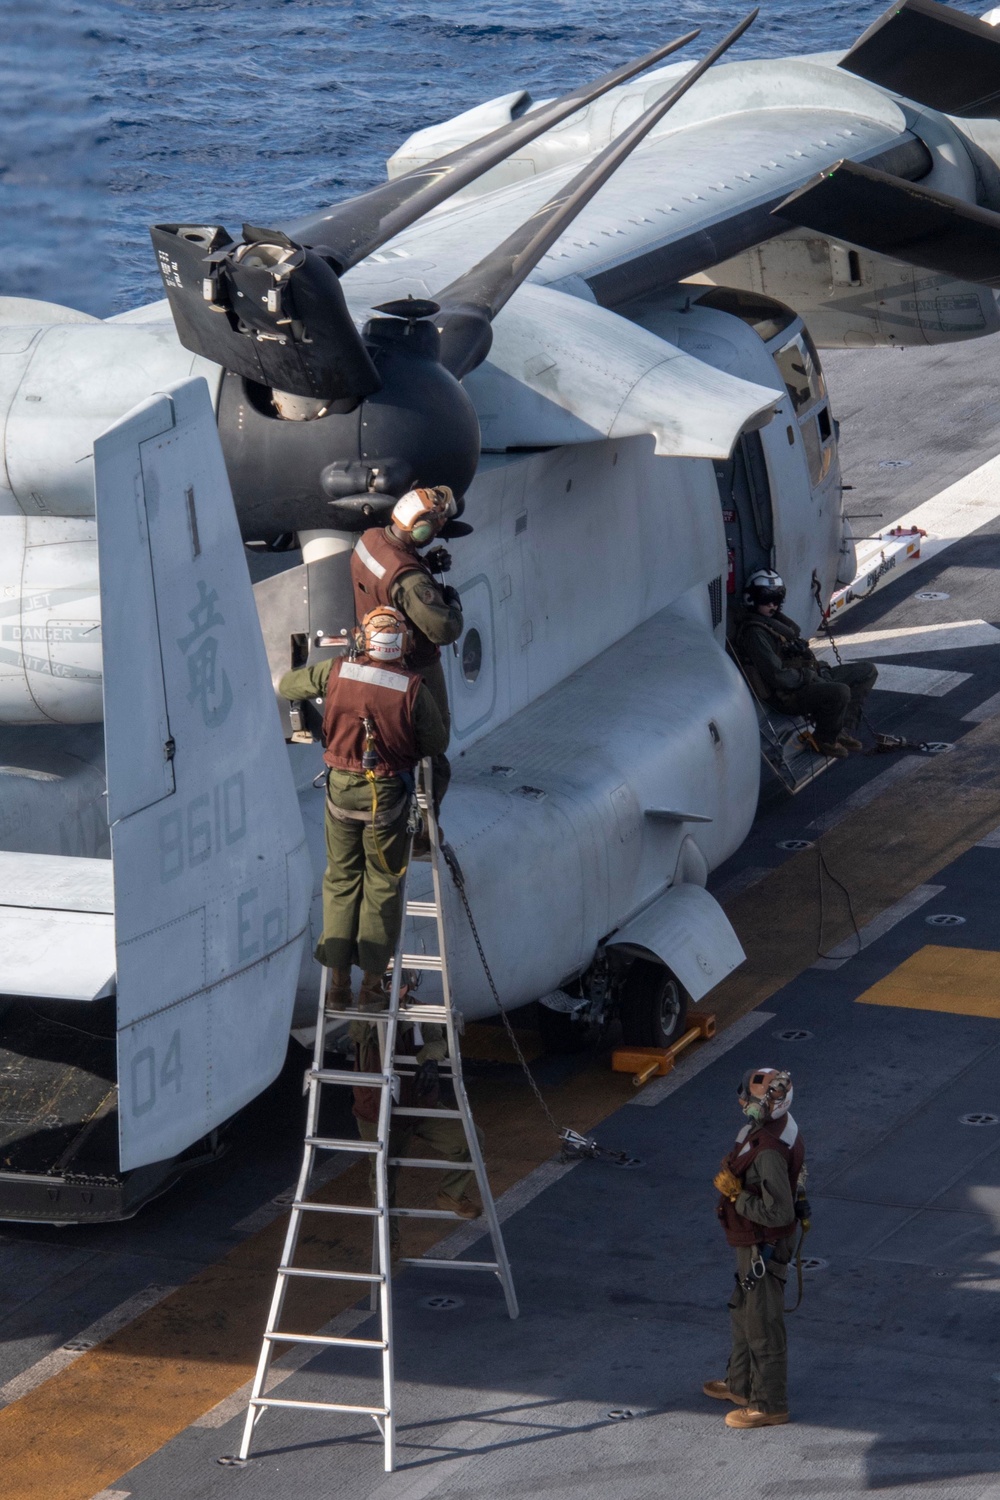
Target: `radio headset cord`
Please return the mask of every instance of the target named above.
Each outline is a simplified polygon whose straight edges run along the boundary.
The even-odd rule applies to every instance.
[[[536,1081],[521,1047],[507,1011],[502,1002],[485,953],[469,903],[462,871],[453,849],[442,841],[440,848],[465,912],[482,967],[512,1050],[531,1090],[537,1104],[561,1144],[561,1161],[584,1159],[603,1160],[619,1166],[637,1165],[637,1159],[624,1152],[610,1150],[602,1147],[593,1139],[557,1122]]]

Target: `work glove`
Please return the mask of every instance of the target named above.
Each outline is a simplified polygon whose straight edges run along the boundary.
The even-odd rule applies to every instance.
[[[445,585],[442,592],[445,603],[450,607],[456,608],[461,612],[461,599],[458,590],[449,585]]]
[[[438,1091],[440,1086],[440,1073],[438,1060],[429,1057],[419,1064],[415,1074],[414,1085],[415,1094],[419,1097],[425,1097]]]
[[[724,1167],[718,1172],[713,1180],[713,1186],[725,1197],[734,1203],[738,1195],[742,1190],[742,1185],[737,1177],[729,1169]]]
[[[443,574],[451,570],[452,563],[451,554],[446,547],[440,545],[433,548],[425,554],[425,561],[432,572]]]

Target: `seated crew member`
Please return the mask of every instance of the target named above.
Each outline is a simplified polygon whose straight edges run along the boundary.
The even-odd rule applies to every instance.
[[[446,573],[451,567],[450,553],[441,545],[421,558],[419,550],[427,546],[456,514],[456,504],[449,486],[413,489],[394,504],[389,527],[368,529],[359,539],[351,558],[351,574],[354,587],[356,616],[359,620],[377,604],[397,608],[412,627],[414,644],[407,663],[420,672],[437,706],[446,730],[450,736],[450,712],[439,647],[455,642],[463,631],[463,615],[458,591],[449,585],[439,585],[432,573]],[[450,766],[443,751],[434,762],[435,800],[440,803],[450,779]]]
[[[743,595],[747,610],[736,631],[736,650],[754,692],[765,702],[772,703],[782,711],[811,718],[816,727],[808,742],[818,753],[839,758],[864,747],[854,733],[860,721],[863,703],[877,680],[877,669],[871,661],[860,661],[829,666],[815,657],[795,621],[780,612],[787,593],[782,578],[772,570],[759,570],[749,579]]]
[[[706,1381],[702,1389],[707,1396],[732,1403],[734,1409],[726,1414],[727,1427],[754,1428],[785,1424],[789,1419],[787,1392],[787,1348],[784,1318],[784,1287],[799,1221],[808,1219],[809,1207],[801,1191],[805,1181],[805,1151],[801,1134],[789,1111],[794,1091],[789,1073],[763,1067],[746,1072],[738,1088],[740,1104],[749,1122],[740,1130],[713,1183],[720,1193],[717,1214],[729,1245],[736,1250],[736,1285],[730,1301],[732,1345],[725,1378]]]
[[[407,860],[409,803],[417,760],[442,754],[448,737],[434,700],[419,673],[403,664],[409,642],[409,628],[398,610],[380,608],[367,613],[362,626],[363,652],[355,661],[329,660],[284,674],[278,692],[292,700],[325,696],[323,724],[324,760],[328,768],[325,827],[327,863],[323,884],[323,933],[315,958],[330,969],[327,1008],[341,1011],[351,1003],[351,964],[357,962],[364,973],[358,1001],[361,1009],[383,1008],[387,1001],[382,979],[396,946],[402,918],[401,879]]]
[[[398,1116],[390,1128],[389,1157],[409,1156],[413,1140],[418,1140],[440,1156],[459,1165],[453,1170],[442,1173],[435,1205],[464,1219],[477,1219],[483,1210],[467,1194],[475,1173],[466,1166],[471,1160],[461,1121],[444,1115],[437,1119],[434,1115],[422,1117]],[[414,1074],[406,1071],[401,1076],[399,1104],[407,1108],[442,1109],[439,1065],[447,1056],[446,1030],[442,1026],[418,1024],[401,1018],[397,1032],[396,1055],[415,1056],[418,1066]],[[379,1073],[381,1069],[377,1026],[358,1021],[349,1028],[355,1045],[355,1068],[359,1072]],[[355,1087],[353,1111],[362,1140],[376,1140],[381,1092],[377,1088]],[[389,1203],[394,1207],[399,1167],[387,1168]],[[398,1220],[390,1219],[390,1239],[394,1250],[399,1245]],[[370,1172],[373,1196],[375,1165],[373,1157]],[[483,1145],[483,1133],[477,1128],[478,1141]]]

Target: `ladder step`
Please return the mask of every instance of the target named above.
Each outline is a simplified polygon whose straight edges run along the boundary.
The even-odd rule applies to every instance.
[[[267,1342],[324,1346],[343,1346],[385,1351],[389,1345],[385,1340],[357,1338],[343,1336],[294,1334],[276,1331],[265,1333],[263,1337]]]
[[[392,1108],[392,1118],[400,1116],[419,1118],[433,1118],[440,1119],[445,1118],[462,1119],[461,1111],[410,1106],[394,1106]]]
[[[321,1203],[304,1200],[293,1200],[290,1206],[293,1211],[326,1213],[370,1217],[380,1217],[380,1210],[376,1207],[367,1207],[350,1205]]]
[[[398,1264],[436,1268],[457,1269],[486,1272],[499,1273],[499,1265],[494,1262],[477,1262],[458,1259],[439,1259],[419,1257],[404,1257],[399,1260]]]
[[[432,901],[411,900],[406,902],[406,915],[411,916],[437,916],[437,905]]]
[[[446,1170],[454,1170],[458,1167],[473,1169],[473,1162],[457,1162],[453,1160],[396,1157],[388,1157],[387,1165],[394,1166]]]
[[[248,1404],[253,1407],[268,1408],[268,1407],[326,1411],[365,1415],[385,1418],[390,1414],[386,1407],[366,1406],[324,1402],[296,1400],[286,1398],[258,1397],[251,1398]]]
[[[388,1085],[391,1081],[391,1075],[383,1075],[372,1073],[364,1073],[348,1070],[309,1069],[305,1075],[308,1080],[315,1080],[321,1083],[358,1087],[371,1087],[376,1088]]]
[[[320,1279],[363,1283],[368,1284],[381,1284],[385,1279],[380,1273],[370,1272],[345,1272],[318,1270],[289,1267],[278,1267],[278,1276],[291,1277],[303,1279]]]
[[[401,968],[419,971],[441,971],[443,964],[443,959],[441,955],[418,954],[404,954],[401,958]],[[395,960],[393,958],[388,966],[391,970],[394,966]]]
[[[391,1216],[452,1220],[468,1222],[464,1217],[450,1210],[409,1208],[395,1208],[390,1210]]]
[[[356,1139],[345,1140],[312,1136],[305,1136],[305,1145],[318,1149],[332,1151],[341,1151],[365,1154],[376,1154],[383,1148],[379,1141],[370,1142]]]

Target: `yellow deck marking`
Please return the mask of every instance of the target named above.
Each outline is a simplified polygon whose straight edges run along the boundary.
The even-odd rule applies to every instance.
[[[281,1219],[242,1243],[155,1308],[20,1401],[0,1411],[0,1463],[4,1500],[90,1500],[251,1377],[284,1229]],[[910,777],[821,837],[829,865],[850,885],[859,926],[869,921],[971,847],[1000,823],[1000,783],[995,770],[1000,744],[1000,719],[974,728],[951,754],[929,760]],[[747,954],[747,962],[711,994],[720,1032],[807,969],[816,956],[816,851],[805,851],[727,906]],[[473,1079],[473,1109],[487,1136],[487,1163],[497,1196],[551,1156],[554,1140],[525,1087],[505,1077]],[[586,1132],[633,1096],[629,1079],[593,1062],[548,1097],[559,1121]],[[369,1246],[344,1228],[321,1223],[307,1235],[314,1264],[351,1263],[366,1269]],[[289,1301],[286,1329],[313,1330],[355,1300],[304,1284]],[[831,892],[824,942],[828,949],[848,936],[851,927],[843,903]],[[404,1224],[406,1253],[419,1254],[441,1234],[440,1226]],[[325,1189],[325,1197],[365,1192],[363,1167]],[[432,1193],[432,1183],[401,1185],[401,1203],[415,1202],[414,1192]]]
[[[1000,952],[927,945],[907,959],[891,973],[856,998],[859,1004],[891,1006],[1000,1019]]]

